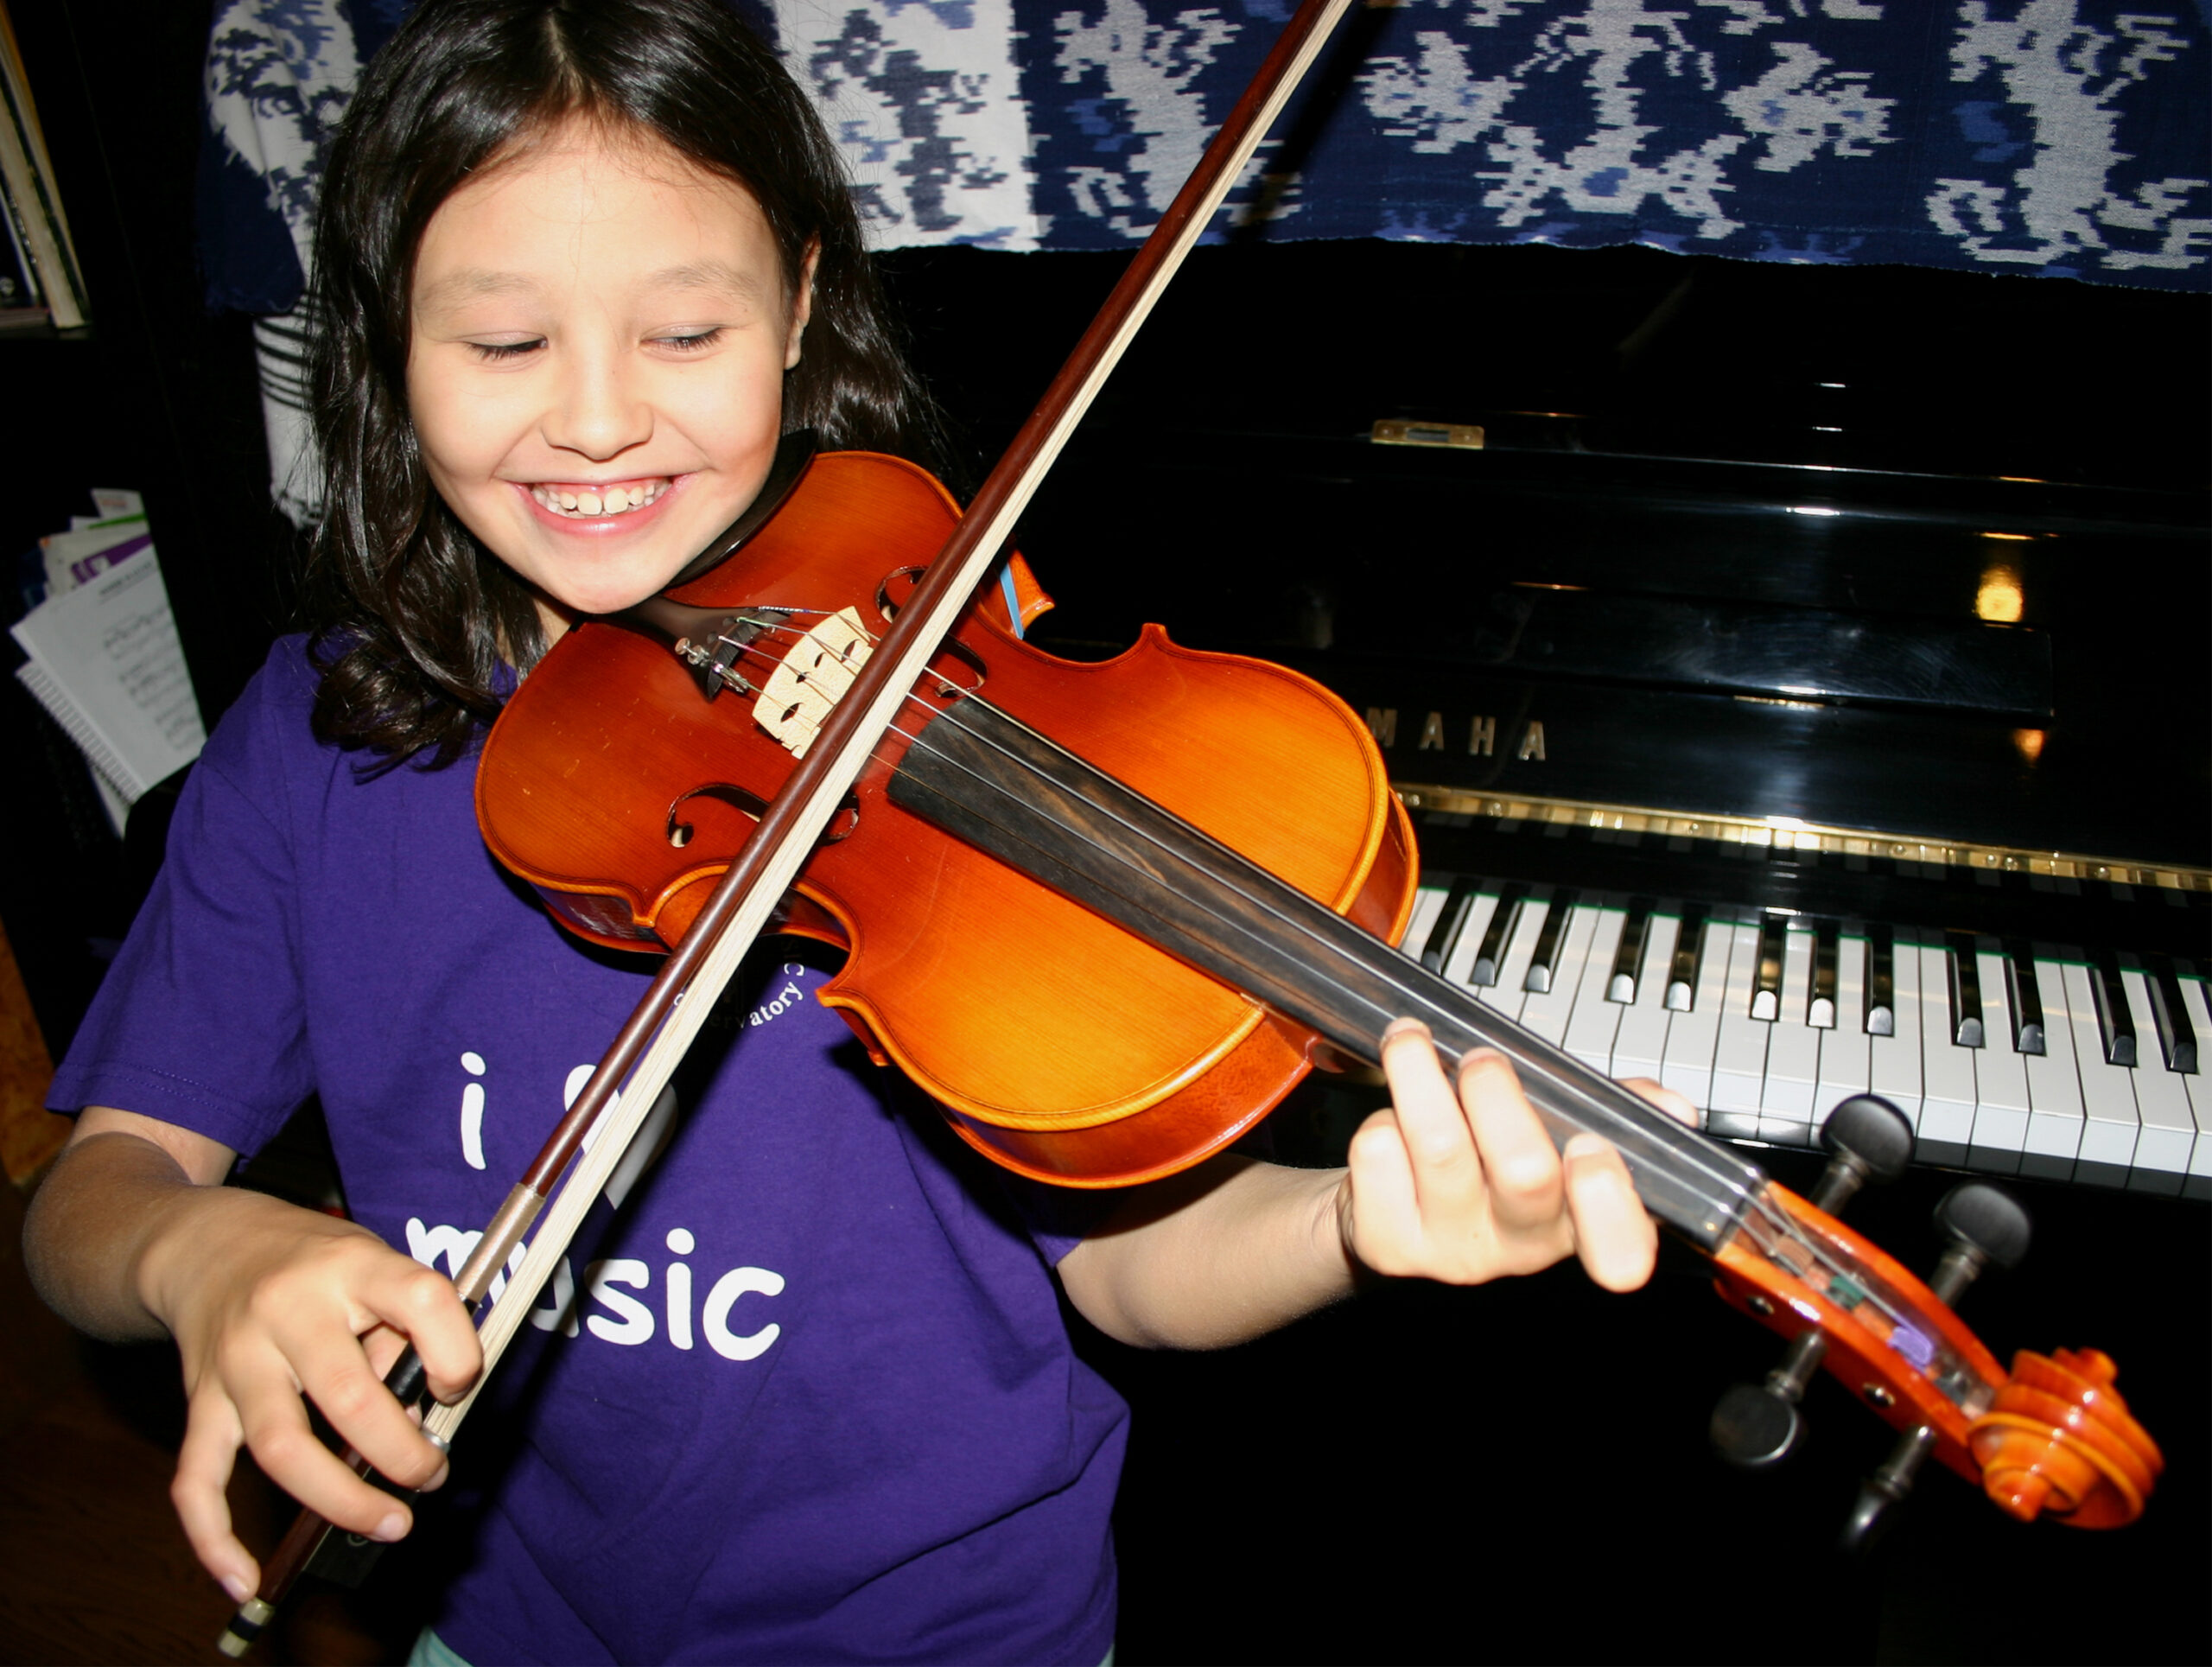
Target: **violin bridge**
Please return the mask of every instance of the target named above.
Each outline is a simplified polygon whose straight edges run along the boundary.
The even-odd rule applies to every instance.
[[[753,707],[756,721],[796,757],[804,758],[832,708],[849,687],[872,650],[872,642],[855,610],[849,606],[809,629],[769,676]]]

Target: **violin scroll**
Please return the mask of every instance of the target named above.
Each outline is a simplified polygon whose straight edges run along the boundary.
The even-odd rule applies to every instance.
[[[2023,1522],[2048,1513],[2072,1525],[2091,1529],[2123,1526],[2139,1517],[2164,1463],[2157,1446],[2131,1415],[2113,1385],[2117,1367],[2098,1351],[2059,1349],[2051,1357],[2024,1351],[2016,1354],[2010,1379],[1969,1431],[1969,1445],[1981,1468],[1983,1487],[1998,1507]]]

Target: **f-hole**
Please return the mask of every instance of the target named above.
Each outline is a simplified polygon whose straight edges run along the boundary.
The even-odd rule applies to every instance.
[[[874,599],[880,615],[887,623],[895,620],[899,605],[891,601],[892,586],[906,581],[902,596],[910,595],[925,569],[920,566],[905,566],[893,570],[878,584]]]
[[[710,783],[696,787],[678,797],[669,807],[665,822],[666,836],[671,847],[681,849],[688,846],[696,831],[694,826],[678,817],[683,806],[691,799],[703,796],[729,805],[757,822],[767,808],[767,802],[745,788],[727,783]],[[848,837],[857,827],[861,811],[855,794],[847,792],[821,843],[836,843]]]

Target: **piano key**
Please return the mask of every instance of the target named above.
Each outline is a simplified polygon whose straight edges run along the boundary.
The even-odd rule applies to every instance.
[[[1422,886],[1419,890],[1401,947],[1428,970],[1440,970],[1445,952],[1448,950],[1478,881],[1464,875],[1442,887]]]
[[[2184,1076],[2183,1084],[2197,1122],[2198,1132],[2184,1190],[2185,1197],[2212,1200],[2212,1078],[2202,1072]],[[2196,1036],[2212,1035],[2212,1005],[2208,1005],[2206,984],[2201,978],[2185,973],[2178,977],[2183,1006]]]
[[[1478,985],[1476,995],[1485,1004],[1517,1021],[1527,998],[1526,975],[1537,941],[1541,937],[1548,907],[1544,900],[1530,896],[1521,899],[1510,922],[1500,921],[1507,911],[1503,897],[1484,941],[1486,953],[1493,938],[1501,940],[1501,952],[1496,964],[1496,982],[1488,985]],[[1478,973],[1483,966],[1482,958],[1478,956]]]
[[[1661,1078],[1670,1017],[1665,1001],[1667,977],[1681,921],[1678,913],[1655,912],[1647,925],[1643,959],[1638,970],[1635,1001],[1622,1013],[1608,1073],[1618,1078],[1633,1077]]]
[[[1751,1016],[1756,989],[1762,970],[1764,934],[1757,918],[1724,927],[1717,919],[1712,931],[1717,941],[1725,929],[1730,945],[1729,966],[1715,1043],[1712,1096],[1708,1102],[1707,1130],[1724,1136],[1759,1139],[1758,1119],[1766,1063],[1770,1024]],[[1716,941],[1707,953],[1718,955],[1720,943]]]
[[[1818,1029],[1834,1028],[1837,1021],[1838,972],[1840,932],[1839,921],[1823,919],[1814,923],[1812,978],[1805,1021]]]
[[[2121,983],[2120,966],[2116,956],[2109,950],[2092,951],[2089,966],[2090,982],[2103,1057],[2109,1065],[2133,1068],[2138,1062],[2138,1043],[2131,1014]]]
[[[2145,959],[2145,988],[2162,1060],[2170,1071],[2191,1074],[2197,1071],[2198,1047],[2196,1032],[2189,1020],[2173,963],[2162,956]]]
[[[2035,982],[2044,1020],[2044,1049],[2039,1053],[2023,1054],[2031,1108],[2019,1170],[2023,1176],[2062,1181],[2072,1179],[2082,1141],[2084,1116],[2081,1077],[2075,1055],[2075,1028],[2069,1015],[2067,989],[2062,968],[2054,960],[2032,961],[2027,973]]]
[[[1624,1005],[1611,1000],[1611,988],[1621,977],[1622,947],[1632,925],[1640,937],[1649,920],[1649,899],[1637,899],[1625,911],[1617,900],[1600,900],[1584,907],[1592,920],[1586,963],[1567,1022],[1564,1044],[1567,1051],[1603,1073],[1609,1071]],[[1633,987],[1639,957],[1630,960],[1626,977]]]
[[[1497,985],[1507,945],[1524,907],[1529,888],[1518,882],[1507,882],[1501,889],[1483,934],[1467,982],[1479,989]]]
[[[2103,998],[2096,970],[2085,964],[2069,961],[2062,965],[2076,1063],[2083,1092],[2084,1122],[2075,1178],[2105,1186],[2124,1186],[2133,1164],[2139,1125],[2133,1069],[2109,1064]]]
[[[2127,1185],[2132,1189],[2178,1196],[2190,1162],[2197,1130],[2182,1074],[2168,1069],[2160,1057],[2144,1057],[2134,1072],[2140,1129]],[[2138,1037],[2155,1035],[2147,980],[2141,970],[2123,966],[2122,983]]]
[[[1749,1011],[1753,1019],[1771,1021],[1779,1015],[1788,917],[1770,913],[1758,922],[1758,957],[1755,970],[1753,989]]]
[[[1471,985],[1473,970],[1479,951],[1507,888],[1504,882],[1484,881],[1471,895],[1452,941],[1445,948],[1440,970],[1444,977],[1464,987]]]
[[[1762,1139],[1777,1144],[1808,1145],[1811,1141],[1815,1110],[1815,1096],[1822,1033],[1808,1021],[1815,953],[1815,933],[1809,922],[1793,922],[1785,938],[1777,1017],[1770,1028],[1759,1126]]]
[[[2046,1025],[2031,945],[2021,939],[2009,939],[2004,946],[2004,981],[2014,1052],[2031,1055],[2044,1053],[2046,1046]]]
[[[1909,932],[1899,935],[1886,926],[1871,926],[1868,935],[1867,999],[1870,1091],[1896,1104],[1917,1131],[1924,1102],[1917,943]]]
[[[1684,966],[1681,938],[1694,936],[1702,945],[1693,949],[1697,982],[1685,992],[1683,1008],[1673,1010],[1668,1028],[1659,1080],[1683,1095],[1702,1111],[1712,1104],[1713,1063],[1733,941],[1732,929],[1725,919],[1714,919],[1700,907],[1685,909],[1672,960],[1667,1006],[1674,1008],[1673,980]]]
[[[1868,1038],[1863,1028],[1866,941],[1861,934],[1839,932],[1834,942],[1834,1009],[1840,1021],[1820,1034],[1819,1071],[1815,1094],[1815,1126],[1842,1100],[1870,1091]]]
[[[1700,903],[1687,904],[1681,914],[1668,977],[1665,1005],[1671,1011],[1692,1011],[1701,977],[1704,945],[1709,919],[1708,910]]]
[[[1868,956],[1865,989],[1865,1030],[1868,1035],[1889,1037],[1902,1034],[1897,1028],[1894,1007],[1895,958],[1893,932],[1889,926],[1875,922],[1868,927]]]
[[[1577,912],[1580,894],[1573,888],[1560,888],[1552,894],[1541,929],[1537,938],[1522,983],[1524,990],[1533,995],[1550,991],[1560,951],[1569,926]]]
[[[1979,1049],[1985,1044],[1986,1028],[1976,941],[1973,933],[1953,932],[1945,933],[1944,945],[1950,1001],[1953,1040],[1960,1047]]]
[[[1637,976],[1643,962],[1647,937],[1656,903],[1651,897],[1630,898],[1625,919],[1619,933],[1605,995],[1607,1001],[1623,1005],[1632,1005],[1637,999]]]
[[[1941,938],[1919,945],[1923,1099],[1916,1149],[1922,1161],[1960,1167],[1967,1161],[1976,1101],[1975,1048],[1955,1041],[1958,960],[1950,944]]]
[[[1570,903],[1564,894],[1554,900],[1546,923],[1546,934],[1555,938],[1548,989],[1529,992],[1519,1019],[1523,1025],[1554,1045],[1564,1046],[1567,1026],[1585,976],[1599,911],[1577,900]],[[1564,919],[1564,932],[1553,933],[1554,925]]]
[[[2004,1174],[2018,1174],[2031,1107],[2024,1056],[2012,1043],[2013,1027],[2007,1025],[1985,1033],[1985,1045],[1975,1058],[1976,1102],[1967,1162],[1971,1168]],[[1993,950],[1976,952],[1977,986],[1986,990],[2001,987],[2010,964],[2005,956]]]

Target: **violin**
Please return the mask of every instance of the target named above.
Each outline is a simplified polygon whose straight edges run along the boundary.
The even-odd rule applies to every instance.
[[[1448,1063],[1478,1046],[1503,1052],[1556,1141],[1591,1129],[1615,1143],[1650,1213],[1713,1260],[1721,1295],[1790,1341],[1781,1368],[1722,1400],[1715,1441],[1751,1463],[1779,1456],[1796,1441],[1796,1400],[1823,1366],[1902,1435],[1859,1506],[1862,1535],[1932,1455],[2017,1517],[2113,1527],[2139,1516],[2163,1460],[2113,1387],[2113,1364],[2095,1352],[2020,1354],[2008,1373],[1948,1308],[1984,1263],[2010,1264],[2025,1247],[2025,1218],[1993,1187],[1961,1187],[1943,1212],[1955,1248],[1928,1285],[1833,1218],[1859,1181],[1902,1171],[1911,1133],[1885,1103],[1860,1096],[1830,1117],[1831,1175],[1810,1203],[1395,950],[1418,876],[1412,830],[1364,723],[1324,688],[1278,665],[1179,647],[1154,627],[1120,658],[1091,665],[1056,660],[1019,634],[1048,604],[1016,556],[908,690],[780,912],[778,929],[835,944],[849,958],[819,999],[842,1013],[877,1062],[896,1064],[933,1097],[963,1139],[1013,1170],[1065,1186],[1118,1187],[1179,1172],[1235,1142],[1330,1051],[1372,1063],[1392,1018],[1422,1019]],[[495,724],[477,770],[478,818],[489,847],[575,934],[613,949],[673,948],[693,928],[710,893],[959,519],[953,499],[915,465],[868,453],[828,453],[801,463],[772,512],[715,567],[619,620],[585,623],[556,643]]]

